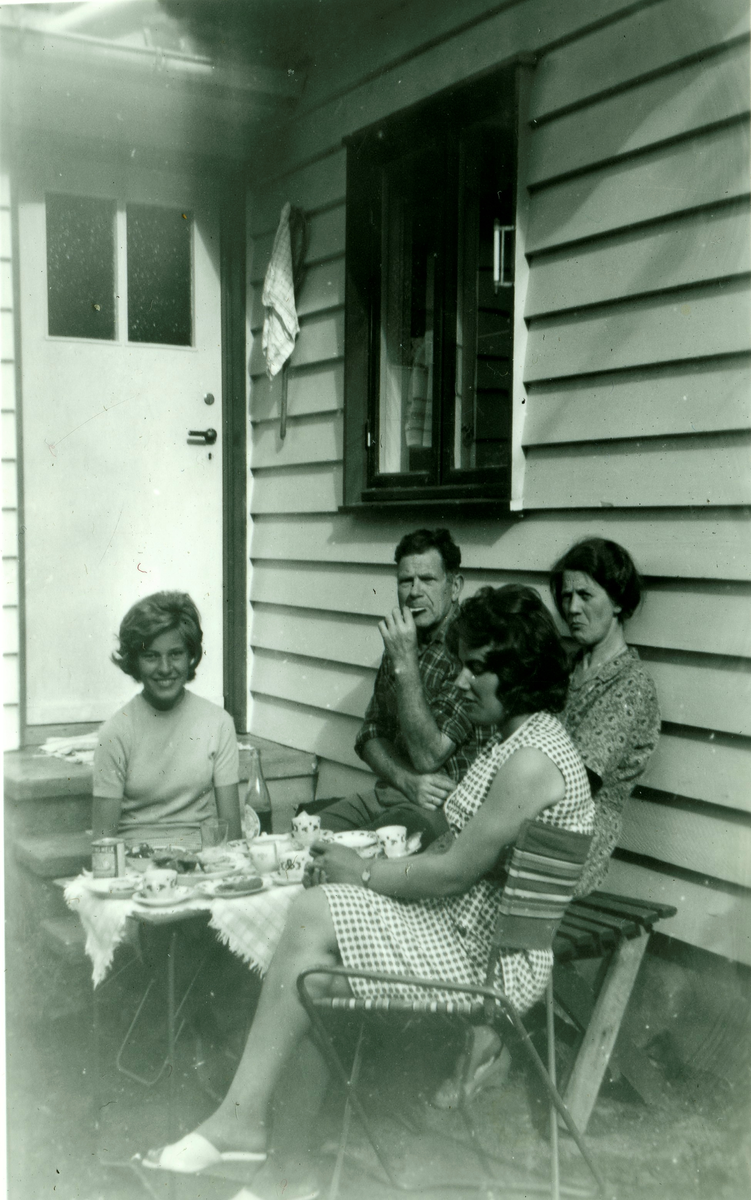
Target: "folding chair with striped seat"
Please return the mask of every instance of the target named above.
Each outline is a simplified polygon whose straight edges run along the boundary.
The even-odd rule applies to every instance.
[[[558,1113],[573,1137],[595,1181],[599,1195],[605,1196],[604,1182],[555,1085],[555,1055],[551,974],[546,991],[548,1045],[547,1068],[538,1054],[513,1004],[496,984],[496,968],[500,954],[505,951],[549,949],[583,868],[591,837],[535,822],[525,822],[510,857],[506,850],[496,872],[503,893],[490,950],[484,987],[443,979],[428,979],[340,967],[314,968],[304,971],[297,979],[299,995],[333,1071],[344,1083],[347,1097],[337,1162],[329,1195],[333,1200],[338,1188],[351,1112],[356,1112],[392,1186],[405,1190],[426,1190],[442,1184],[411,1186],[396,1176],[360,1100],[357,1089],[363,1030],[363,1023],[352,1068],[348,1073],[333,1045],[321,1015],[324,1010],[362,1013],[363,1021],[369,1012],[404,1012],[460,1019],[464,1023],[467,1048],[471,1044],[472,1024],[483,1021],[501,1032],[513,1028],[524,1053],[541,1079],[550,1101],[551,1176],[549,1189],[554,1200],[561,1196],[558,1150]],[[427,995],[414,1000],[395,995],[370,998],[313,996],[306,985],[310,976],[356,978],[420,988]],[[462,1088],[460,1110],[487,1181],[487,1190],[496,1191],[511,1187],[493,1175],[488,1156],[484,1153]],[[456,994],[456,999],[431,998],[430,991]],[[455,1188],[478,1188],[477,1181],[450,1185]]]

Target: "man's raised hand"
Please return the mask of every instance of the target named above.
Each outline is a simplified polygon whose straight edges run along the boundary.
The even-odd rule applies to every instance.
[[[408,666],[417,666],[417,629],[412,614],[408,608],[402,609],[397,606],[380,622],[378,627],[383,639],[384,645],[394,670]]]

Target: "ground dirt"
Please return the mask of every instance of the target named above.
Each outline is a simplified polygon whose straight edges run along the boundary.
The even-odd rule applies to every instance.
[[[131,1155],[170,1139],[167,1078],[149,1087],[117,1070],[114,1059],[142,990],[137,970],[114,985],[102,1012],[103,1052],[98,1098],[90,1011],[86,1008],[40,1020],[29,1005],[10,1004],[7,1046],[9,1200],[175,1200],[231,1200],[243,1184],[242,1170],[227,1171],[228,1177],[176,1178],[133,1168]],[[592,1153],[617,1200],[750,1200],[748,1089],[711,1074],[662,1063],[667,1092],[660,1106],[647,1108],[623,1081],[603,1086],[587,1135]],[[406,1028],[375,1027],[363,1071],[363,1092],[398,1169],[427,1199],[474,1194],[458,1184],[475,1181],[474,1195],[487,1195],[475,1156],[467,1151],[464,1125],[456,1112],[438,1112],[424,1103],[456,1052],[450,1034],[434,1024],[414,1022]],[[226,1088],[257,995],[258,981],[235,963],[223,963],[203,1001],[203,1018],[193,1013],[179,1036],[175,1094],[176,1133],[191,1129],[215,1104],[213,1097]],[[520,1189],[513,1194],[531,1196],[546,1179],[548,1152],[544,1107],[530,1086],[528,1073],[517,1057],[504,1087],[481,1094],[475,1104],[481,1141],[491,1155],[493,1174]],[[386,1183],[358,1123],[354,1121],[340,1186],[340,1200],[391,1200],[400,1193]],[[149,997],[121,1065],[146,1078],[161,1060],[159,997]],[[342,1109],[341,1094],[332,1091],[316,1135],[321,1181],[327,1186],[335,1160],[330,1151]],[[586,1188],[588,1176],[574,1145],[566,1135],[560,1140],[563,1182]],[[286,1200],[285,1167],[280,1161],[278,1200]]]

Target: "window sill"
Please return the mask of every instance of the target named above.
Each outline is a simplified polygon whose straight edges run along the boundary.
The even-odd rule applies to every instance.
[[[394,499],[384,499],[378,498],[338,506],[338,512],[342,514],[357,515],[371,514],[376,517],[383,516],[384,512],[397,512],[413,513],[418,510],[430,515],[432,519],[439,519],[444,514],[452,517],[464,515],[501,515],[520,518],[524,515],[520,512],[512,512],[508,498],[479,497],[475,498],[446,498],[426,499],[415,496],[414,498]]]

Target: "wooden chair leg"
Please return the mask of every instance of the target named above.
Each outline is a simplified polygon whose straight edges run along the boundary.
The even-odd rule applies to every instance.
[[[564,1094],[564,1100],[576,1124],[582,1132],[586,1130],[602,1081],[650,936],[648,931],[638,937],[623,941],[615,950]]]

